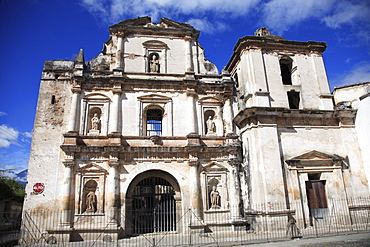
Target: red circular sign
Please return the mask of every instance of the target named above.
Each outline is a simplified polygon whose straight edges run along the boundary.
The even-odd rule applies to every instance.
[[[42,183],[35,183],[33,187],[33,191],[34,193],[39,194],[43,192],[44,190],[44,184]]]

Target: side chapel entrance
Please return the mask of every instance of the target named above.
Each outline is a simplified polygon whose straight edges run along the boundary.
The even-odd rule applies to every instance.
[[[325,185],[326,181],[324,180],[308,180],[310,181],[306,181],[306,188],[308,203],[310,219],[310,225],[313,226],[316,219],[316,224],[321,221],[325,221],[328,212],[327,197],[326,199]],[[321,222],[324,223],[326,222]]]
[[[333,191],[333,183],[329,180],[323,180],[323,178],[332,178],[336,180],[343,180],[342,173],[343,169],[348,169],[348,166],[344,163],[344,158],[334,154],[332,155],[314,150],[292,158],[286,161],[287,167],[293,176],[297,179],[292,181],[299,186],[304,223],[308,217],[310,226],[323,226],[329,223],[327,219],[329,212],[326,190],[326,186],[331,186],[329,191]],[[337,192],[344,194],[342,195],[345,196],[345,191],[344,182],[342,183],[343,189]]]
[[[173,184],[174,180],[172,176],[165,172],[157,171],[149,171],[136,177],[130,186],[128,195],[127,196],[128,202],[127,206],[128,216],[128,222],[125,223],[131,230],[131,235],[135,235],[148,233],[161,232],[176,231],[176,192],[177,186]]]

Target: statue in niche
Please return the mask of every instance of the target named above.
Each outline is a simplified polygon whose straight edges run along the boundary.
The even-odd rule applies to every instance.
[[[216,130],[216,127],[214,122],[212,118],[212,116],[209,116],[208,120],[206,121],[207,129],[207,134],[215,134]]]
[[[214,186],[213,185],[212,190],[210,194],[211,204],[211,209],[216,209],[220,208],[220,194],[217,190],[216,186]]]
[[[96,202],[96,196],[94,192],[92,191],[91,191],[87,194],[86,199],[86,212],[95,212],[96,210],[95,206]]]
[[[99,130],[99,124],[100,120],[97,114],[98,113],[95,113],[91,120],[91,125],[92,123],[91,128],[91,130]]]
[[[158,56],[159,55],[155,54],[151,57],[150,64],[150,72],[154,72],[159,73],[159,63]]]

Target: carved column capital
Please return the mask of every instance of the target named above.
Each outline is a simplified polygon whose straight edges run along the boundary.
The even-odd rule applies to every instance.
[[[71,160],[66,160],[62,162],[65,167],[68,168],[73,168],[75,166],[75,162]]]
[[[113,88],[112,91],[114,95],[121,95],[122,91],[120,88]]]
[[[199,165],[199,161],[197,160],[190,160],[189,162],[188,160],[188,165],[191,167],[198,166]]]
[[[119,163],[118,159],[117,161],[108,161],[108,165],[112,168],[118,168],[120,163]]]
[[[114,94],[119,94],[119,96],[122,92],[121,84],[119,83],[114,83],[113,88],[112,90]]]
[[[185,36],[184,39],[186,41],[192,41],[193,40],[191,36]]]
[[[197,95],[196,91],[194,90],[196,89],[188,88],[186,92],[186,95],[189,97],[193,97],[194,99]]]
[[[80,85],[74,85],[71,89],[72,93],[76,94],[80,94],[82,91]]]
[[[66,152],[65,150],[65,155],[63,163],[64,162],[74,162],[75,154],[76,153],[68,151]]]
[[[228,163],[233,167],[239,167],[240,163],[241,165],[241,160],[238,158],[232,158],[228,160]]]

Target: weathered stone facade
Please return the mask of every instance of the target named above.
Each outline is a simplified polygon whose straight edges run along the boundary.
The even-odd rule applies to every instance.
[[[253,207],[253,203],[285,202],[290,213],[289,202],[300,201],[309,221],[310,199],[308,186],[317,186],[326,198],[369,195],[368,178],[363,174],[364,167],[354,125],[355,110],[334,110],[322,58],[326,43],[288,41],[280,37],[271,35],[267,29],[259,29],[254,36],[245,36],[236,43],[233,56],[220,75],[216,66],[207,60],[198,41],[199,32],[189,25],[162,18],[159,23],[152,23],[149,17],[125,20],[110,27],[110,37],[101,53],[90,61],[85,63],[82,49],[75,61],[46,61],[42,76],[34,131],[24,209],[50,209],[51,205],[64,213],[53,231],[65,234],[67,229],[86,229],[85,221],[94,225],[94,231],[111,226],[120,226],[124,235],[146,233],[151,231],[140,232],[140,210],[157,208],[172,212],[172,217],[178,220],[189,207],[204,224],[212,221],[214,215],[223,214],[225,226],[244,221],[244,217]],[[33,185],[41,182],[45,188],[42,193],[33,193]],[[175,222],[162,231],[181,229]]]

